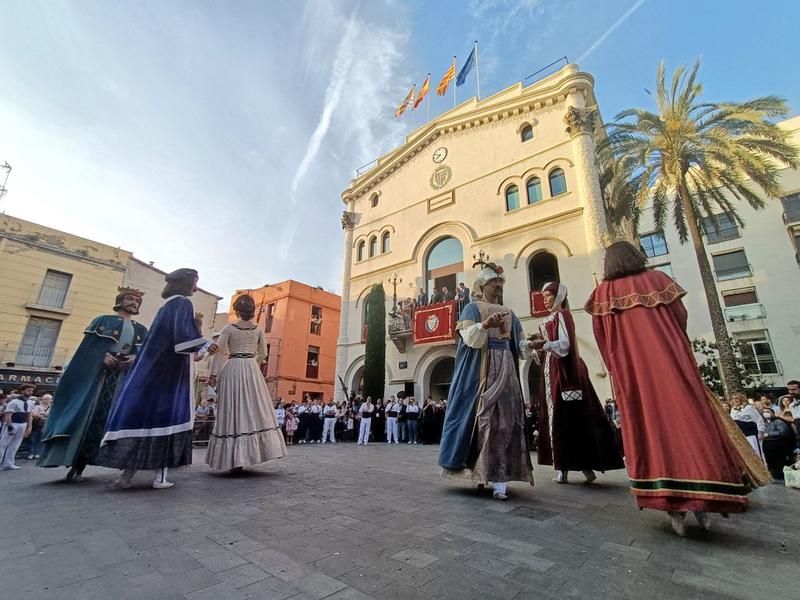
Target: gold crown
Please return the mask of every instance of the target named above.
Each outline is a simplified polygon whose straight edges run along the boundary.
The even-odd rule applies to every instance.
[[[130,295],[135,296],[141,299],[146,292],[133,288],[125,287],[118,287],[118,294]]]

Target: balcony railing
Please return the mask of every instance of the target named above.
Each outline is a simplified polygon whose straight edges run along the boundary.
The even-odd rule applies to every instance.
[[[413,317],[411,312],[405,312],[403,313],[399,312],[393,316],[390,312],[388,316],[388,331],[390,335],[395,335],[410,334],[412,330]]]
[[[706,240],[708,244],[713,244],[740,238],[741,234],[738,227],[734,226],[735,227],[720,228],[718,232],[712,228],[705,231]]]
[[[762,304],[752,304],[750,305],[744,305],[726,308],[724,311],[726,320],[730,322],[745,320],[760,319],[766,317],[766,312]]]
[[[752,276],[752,268],[750,264],[749,264],[723,269],[716,269],[714,270],[716,281],[723,281]]]

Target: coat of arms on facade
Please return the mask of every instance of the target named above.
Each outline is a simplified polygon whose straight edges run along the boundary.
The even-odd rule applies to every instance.
[[[441,189],[448,184],[452,176],[452,170],[447,166],[438,166],[434,171],[430,179],[430,186],[435,190]]]
[[[438,329],[439,323],[439,319],[437,315],[433,314],[429,315],[425,322],[425,328],[428,333],[432,333]]]

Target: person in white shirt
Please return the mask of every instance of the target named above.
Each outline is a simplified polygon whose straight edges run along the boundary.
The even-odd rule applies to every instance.
[[[406,416],[408,439],[407,444],[418,445],[418,423],[420,415],[420,408],[414,398],[410,398],[408,405],[406,408]]]
[[[307,398],[304,398],[299,406],[296,406],[295,412],[297,416],[298,426],[296,433],[298,440],[297,444],[305,444],[308,440],[311,416],[309,410]]]
[[[395,396],[391,396],[390,401],[386,408],[386,422],[387,444],[391,444],[394,439],[394,444],[399,444],[399,431],[397,419],[402,406],[396,401]]]
[[[34,388],[32,385],[28,386],[23,385],[20,390],[23,395],[10,400],[6,405],[2,420],[2,431],[0,435],[0,470],[18,470],[22,468],[15,465],[15,456],[23,439],[31,434],[33,413],[28,400]]]
[[[309,423],[311,442],[314,443],[320,443],[323,424],[322,423],[322,408],[316,398],[314,398],[311,403],[309,410],[311,417]]]
[[[278,425],[282,430],[284,428],[285,418],[285,414],[286,412],[284,408],[281,400],[279,399],[277,407],[275,410],[275,412]]]
[[[798,447],[800,447],[800,381],[794,380],[789,380],[786,385],[788,392],[792,399],[791,403],[789,405],[789,411],[791,412],[796,432]]]
[[[335,426],[337,418],[337,408],[329,398],[322,408],[322,414],[324,421],[321,443],[325,444],[327,440],[335,444]]]
[[[372,416],[376,407],[372,403],[371,397],[367,397],[366,401],[361,404],[358,411],[360,418],[360,425],[357,445],[367,445],[369,440]]]
[[[766,463],[765,457],[763,452],[762,441],[767,428],[767,423],[759,411],[753,406],[749,404],[745,395],[737,392],[731,395],[732,408],[730,414],[731,417],[739,427],[750,445],[759,457]]]

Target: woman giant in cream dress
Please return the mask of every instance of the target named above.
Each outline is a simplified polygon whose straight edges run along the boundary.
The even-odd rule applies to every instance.
[[[211,372],[212,381],[218,378],[217,391],[218,410],[205,461],[214,469],[240,470],[244,467],[283,457],[287,452],[282,433],[278,425],[271,398],[259,365],[266,358],[267,350],[263,332],[252,320],[256,306],[251,295],[242,295],[236,301],[233,308],[241,320],[226,326],[222,331],[218,343],[220,350],[213,358]]]

